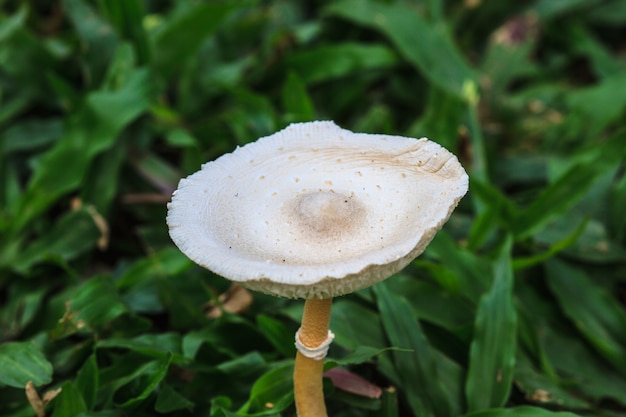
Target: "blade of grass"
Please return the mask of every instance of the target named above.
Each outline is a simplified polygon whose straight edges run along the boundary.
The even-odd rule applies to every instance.
[[[60,218],[56,224],[42,237],[20,251],[11,261],[11,268],[26,275],[32,267],[41,262],[51,258],[62,259],[66,261],[70,260],[81,254],[94,248],[99,237],[100,233],[91,213],[85,208],[70,212]]]
[[[71,381],[66,381],[62,386],[61,392],[55,400],[54,412],[53,412],[52,417],[74,417],[87,411],[87,408],[79,390],[75,383]]]
[[[463,82],[463,97],[467,103],[467,118],[468,128],[472,149],[471,173],[473,178],[483,183],[489,183],[489,177],[487,163],[487,156],[484,138],[478,114],[478,107],[480,99],[477,82],[468,79]],[[486,207],[478,200],[474,200],[476,209],[480,214]]]
[[[431,84],[428,89],[427,100],[424,113],[419,120],[412,125],[406,134],[411,137],[427,137],[432,139],[447,149],[453,152],[457,147],[459,135],[458,130],[463,118],[465,111],[466,103],[456,95]]]
[[[392,387],[389,388],[384,390],[381,399],[381,404],[380,408],[372,413],[373,417],[399,417],[398,400],[398,394],[396,389]]]
[[[135,388],[141,390],[138,394],[120,404],[120,407],[125,408],[130,408],[144,401],[153,393],[160,383],[166,376],[168,372],[172,358],[172,355],[168,353],[161,358],[160,360],[151,362],[145,369],[147,378],[140,380],[139,385],[141,386]]]
[[[595,284],[582,269],[571,266],[563,261],[552,259],[546,263],[546,269],[548,276],[548,283],[564,313],[573,323],[589,342],[596,349],[625,376],[626,374],[626,314],[619,302],[609,291]]]
[[[512,241],[510,237],[505,243],[495,264],[493,273],[494,277],[493,284],[489,292],[482,297],[479,306],[475,324],[474,336],[470,349],[469,367],[466,384],[466,395],[469,411],[477,411],[504,405],[508,398],[511,390],[517,343],[517,318],[512,296],[513,286],[513,272],[511,262],[511,253]]]
[[[480,258],[473,253],[461,247],[444,231],[439,231],[427,249],[427,254],[435,256],[446,269],[452,271],[455,279],[454,288],[450,288],[451,283],[440,282],[441,285],[461,294],[470,300],[477,302],[481,296],[490,285],[489,277],[490,273],[489,266]]]
[[[346,0],[332,3],[325,11],[330,14],[378,30],[391,39],[402,55],[422,73],[430,81],[440,87],[462,98],[464,84],[469,80],[475,80],[475,73],[455,46],[445,25],[440,24],[435,25],[427,20],[419,13],[417,8],[409,6],[404,3],[385,3],[363,0]]]
[[[406,399],[414,414],[418,416],[426,416],[431,415],[442,417],[453,415],[453,410],[458,405],[453,403],[440,382],[438,366],[434,350],[426,338],[405,297],[397,296],[390,292],[384,281],[373,287],[384,328],[388,338],[392,345],[401,349],[413,349],[412,353],[395,351],[392,352],[396,368],[404,387]]]
[[[357,72],[376,69],[383,70],[389,68],[398,63],[398,56],[391,48],[378,44],[364,44],[352,42],[337,43],[304,50],[295,51],[286,57],[285,61],[288,68],[298,74],[304,83],[310,84],[317,83],[348,76]]]
[[[207,2],[179,5],[181,10],[168,18],[160,28],[155,32],[152,40],[154,55],[153,64],[155,69],[167,78],[173,76],[188,59],[192,57],[206,40],[219,26],[227,15],[251,1],[228,1],[226,2]]]
[[[132,43],[139,59],[139,63],[143,65],[147,64],[150,59],[150,49],[148,39],[142,23],[143,16],[145,16],[144,3],[139,0],[126,0],[122,2],[111,0],[98,0],[100,10],[102,10],[113,24],[122,38]]]
[[[78,389],[88,410],[93,410],[96,404],[99,385],[99,371],[96,358],[96,354],[94,353],[88,358],[77,372],[75,382]]]
[[[125,84],[115,91],[100,90],[88,95],[84,106],[71,117],[66,133],[48,153],[41,160],[27,190],[21,199],[13,224],[12,233],[18,232],[62,195],[78,187],[94,157],[113,146],[118,135],[128,124],[148,108],[153,92],[150,75],[145,69],[131,69],[125,78]]]
[[[608,170],[612,169],[626,157],[626,148],[623,144],[626,140],[626,131],[621,131],[613,136],[600,147],[589,151],[590,157],[585,160],[574,165],[541,192],[537,199],[522,211],[514,223],[514,231],[517,239],[522,239],[532,235],[557,217],[562,215],[586,193]]]
[[[283,88],[282,94],[283,108],[286,114],[285,118],[287,122],[301,122],[310,121],[314,119],[315,112],[313,103],[307,91],[306,87],[298,75],[291,71],[288,75]]]
[[[588,224],[587,220],[583,220],[573,232],[553,244],[545,251],[541,253],[527,257],[522,258],[518,258],[513,261],[513,266],[514,270],[527,268],[545,261],[553,257],[560,252],[575,244],[576,242],[583,233]]]
[[[164,414],[179,410],[183,410],[192,411],[195,404],[190,401],[168,384],[162,383],[159,389],[159,391],[155,405],[155,411]]]
[[[109,23],[107,22],[86,2],[82,0],[63,0],[63,9],[67,14],[68,19],[80,41],[84,46],[84,51],[81,57],[89,85],[93,87],[99,85],[106,72],[108,67],[114,56],[119,42],[119,38]]]
[[[294,357],[296,352],[295,346],[293,342],[294,338],[294,331],[290,329],[282,322],[264,314],[259,314],[257,317],[257,325],[259,330],[270,342],[279,353],[288,358]]]
[[[496,409],[465,414],[463,417],[580,417],[576,414],[568,412],[556,412],[537,407],[525,406],[517,407],[505,409]]]

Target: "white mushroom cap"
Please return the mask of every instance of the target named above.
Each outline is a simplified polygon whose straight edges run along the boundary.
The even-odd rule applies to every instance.
[[[326,121],[294,124],[270,136],[262,138],[204,165],[201,170],[181,180],[168,207],[167,221],[173,241],[192,260],[215,273],[257,291],[292,298],[328,298],[352,292],[387,278],[404,267],[422,252],[447,219],[468,188],[468,176],[455,156],[437,144],[428,140],[386,135],[356,134]]]

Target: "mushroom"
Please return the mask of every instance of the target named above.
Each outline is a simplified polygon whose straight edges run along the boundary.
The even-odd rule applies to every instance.
[[[468,176],[454,155],[433,141],[396,136],[353,133],[327,121],[294,124],[272,135],[257,140],[202,166],[201,170],[181,180],[168,207],[167,221],[172,239],[182,252],[201,266],[250,289],[277,296],[306,299],[301,327],[296,334],[297,353],[294,371],[294,391],[298,416],[326,416],[322,387],[323,360],[333,337],[329,324],[332,298],[367,287],[396,273],[421,253],[446,221],[468,188]]]

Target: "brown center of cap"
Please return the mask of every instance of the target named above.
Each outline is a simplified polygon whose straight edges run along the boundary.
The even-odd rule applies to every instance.
[[[360,203],[355,197],[332,191],[318,191],[298,195],[296,199],[295,206],[295,212],[298,225],[312,234],[319,238],[333,239],[350,231],[362,220],[365,211]]]

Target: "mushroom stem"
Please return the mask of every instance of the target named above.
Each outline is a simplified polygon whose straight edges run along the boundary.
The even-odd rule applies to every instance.
[[[323,375],[324,359],[317,360],[307,357],[298,351],[296,356],[294,372],[294,391],[297,413],[298,417],[323,417],[327,416],[323,392]],[[301,327],[298,334],[301,343],[308,348],[316,348],[325,342],[328,336],[332,298],[326,299],[307,299],[305,303]]]

